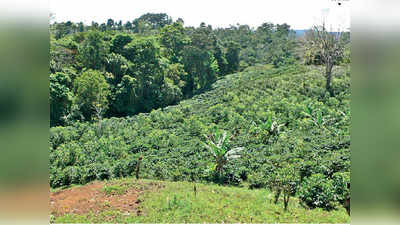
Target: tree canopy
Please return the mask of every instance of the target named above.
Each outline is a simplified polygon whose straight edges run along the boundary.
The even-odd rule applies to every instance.
[[[256,29],[243,25],[215,29],[203,22],[199,27],[184,27],[182,18],[175,21],[165,13],[147,13],[134,20],[124,23],[110,19],[102,23],[93,22],[89,25],[71,22],[55,23],[50,25],[51,39],[50,43],[51,99],[51,125],[62,125],[78,120],[91,120],[99,117],[94,115],[93,106],[88,103],[82,104],[86,101],[81,95],[91,93],[82,89],[90,87],[85,82],[89,81],[88,72],[96,78],[96,82],[105,83],[100,90],[107,89],[107,93],[104,98],[108,100],[100,104],[105,106],[100,114],[105,117],[133,115],[177,103],[181,100],[208,89],[217,80],[228,74],[234,73],[257,63],[271,63],[275,65],[287,63],[287,58],[292,55],[293,49],[289,26],[285,24],[281,25],[266,23]],[[72,84],[76,84],[74,89]]]

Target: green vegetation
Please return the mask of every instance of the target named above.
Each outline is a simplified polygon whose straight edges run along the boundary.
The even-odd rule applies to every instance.
[[[121,195],[125,193],[128,187],[127,186],[117,185],[108,185],[104,186],[102,190],[105,194],[110,195],[116,194],[117,195]]]
[[[258,176],[258,180],[264,180],[265,185],[249,184],[254,187],[266,187],[270,176],[284,166],[284,162],[292,162],[301,182],[305,182],[306,178],[314,174],[321,174],[329,181],[336,172],[348,172],[350,167],[349,130],[350,117],[349,112],[349,84],[350,78],[346,68],[337,68],[336,73],[340,75],[333,82],[336,92],[334,97],[329,97],[323,87],[324,77],[318,68],[291,66],[277,69],[261,66],[257,66],[233,75],[229,75],[215,83],[212,90],[188,100],[182,101],[179,105],[132,117],[104,119],[95,124],[85,123],[77,123],[73,126],[51,128],[50,179],[52,187],[64,186],[74,183],[83,184],[96,179],[105,179],[129,176],[134,172],[138,158],[142,155],[141,177],[154,179],[217,182],[236,185],[246,181],[250,177]],[[210,164],[215,163],[212,153],[202,143],[207,141],[202,135],[213,135],[217,127],[224,130],[229,130],[233,133],[227,149],[245,146],[245,150],[241,152],[242,157],[230,160],[222,167],[222,181],[209,172]],[[268,121],[273,121],[274,127],[279,126],[279,132],[274,130]]]
[[[307,63],[316,65],[302,65],[295,49],[301,47],[287,24],[277,25],[266,23],[255,29],[242,25],[215,29],[203,23],[198,27],[184,27],[182,19],[175,21],[165,14],[146,14],[124,25],[109,19],[106,24],[86,26],[69,22],[51,25],[50,100],[51,117],[50,124],[50,186],[54,188],[78,184],[83,185],[94,180],[106,180],[134,176],[147,179],[169,181],[187,181],[182,183],[169,183],[164,191],[148,198],[143,206],[148,214],[144,216],[126,218],[115,212],[104,212],[104,216],[65,216],[59,221],[83,220],[105,222],[109,216],[120,222],[297,222],[345,222],[349,219],[342,214],[344,205],[349,211],[350,192],[350,68],[344,47],[346,40],[323,30],[319,41],[330,41],[324,48],[314,45],[300,50],[313,59]],[[200,195],[192,200],[187,182],[204,183],[194,186]],[[121,194],[124,190],[112,185],[104,188],[104,193]],[[241,201],[233,201],[236,192]],[[168,195],[168,190],[175,189],[174,195]],[[248,186],[249,190],[237,187]],[[250,202],[258,202],[250,207]]]
[[[141,213],[138,215],[134,213],[127,215],[119,211],[112,210],[101,212],[98,216],[92,213],[84,215],[66,215],[55,218],[54,223],[308,223],[312,224],[317,223],[349,223],[349,217],[343,208],[337,211],[328,212],[321,209],[317,209],[309,210],[302,207],[296,198],[290,202],[288,211],[283,211],[283,202],[276,205],[272,202],[274,197],[271,193],[266,190],[249,190],[245,188],[233,187],[227,187],[216,185],[197,184],[197,195],[193,194],[193,183],[185,182],[162,182],[166,187],[155,192],[147,192],[141,199],[140,209]],[[142,182],[154,182],[145,180]]]
[[[175,104],[184,99],[203,92],[211,87],[214,82],[226,75],[237,72],[257,63],[270,63],[276,66],[294,62],[293,52],[295,40],[289,25],[269,24],[267,30],[264,25],[256,29],[245,28],[241,26],[222,29],[215,29],[203,23],[198,27],[184,27],[182,19],[174,21],[167,14],[152,14],[148,13],[126,24],[109,19],[106,23],[100,25],[93,23],[89,26],[79,23],[55,23],[50,25],[50,108],[51,114],[50,123],[51,127],[70,125],[77,121],[92,121],[101,117],[117,117],[130,116]],[[98,89],[96,93],[106,99],[95,110],[92,99],[86,99],[87,103],[82,102],[83,95],[82,90],[87,88],[88,76],[101,76],[107,84],[104,88]],[[87,78],[81,78],[85,73]]]
[[[208,144],[205,144],[205,147],[210,150],[216,162],[214,166],[213,167],[214,170],[218,172],[218,176],[222,174],[223,168],[227,162],[234,159],[240,157],[239,153],[244,149],[241,147],[230,149],[228,148],[230,135],[228,135],[226,131],[222,132],[217,129],[215,134],[210,137],[206,136],[205,136],[208,140]]]

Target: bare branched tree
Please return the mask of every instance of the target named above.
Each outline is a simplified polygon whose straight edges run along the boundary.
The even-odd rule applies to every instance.
[[[343,39],[343,32],[340,31],[336,32],[331,32],[327,31],[324,25],[322,26],[315,26],[310,30],[306,36],[306,41],[307,47],[311,50],[320,53],[322,63],[325,65],[326,88],[332,97],[333,93],[331,88],[332,72],[333,67],[338,61],[342,59],[344,53],[344,49],[345,43]]]

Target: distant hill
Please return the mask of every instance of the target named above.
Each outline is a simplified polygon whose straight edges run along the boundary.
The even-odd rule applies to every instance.
[[[296,34],[296,37],[303,37],[305,34],[309,29],[305,29],[303,30],[294,30]],[[329,32],[332,34],[338,34],[338,32]]]
[[[304,36],[307,30],[295,30],[296,34],[296,37],[300,37]]]

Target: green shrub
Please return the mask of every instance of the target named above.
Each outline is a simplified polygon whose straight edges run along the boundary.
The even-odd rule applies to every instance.
[[[82,184],[88,183],[96,179],[96,172],[94,167],[92,163],[91,165],[90,165],[83,167],[82,172],[81,182],[84,183]]]
[[[115,163],[112,167],[111,172],[113,178],[116,178],[125,177],[129,175],[129,170],[127,170],[127,165],[126,161],[122,160],[116,162]]]
[[[348,172],[338,172],[340,173],[335,173],[332,178],[334,187],[335,189],[335,198],[339,203],[344,204],[344,201],[349,198],[350,198],[350,187],[349,189],[350,183],[350,173]]]
[[[70,184],[66,182],[66,177],[64,171],[61,171],[63,170],[58,168],[50,171],[50,183],[51,187],[55,188],[58,187],[64,186]]]
[[[249,186],[250,189],[261,188],[265,188],[267,186],[266,182],[266,178],[264,173],[260,172],[255,172],[251,174],[250,174],[248,178]]]
[[[81,169],[80,167],[73,166],[69,166],[71,167],[68,167],[64,170],[67,182],[73,184],[79,184],[81,182],[81,178],[82,174]]]
[[[267,185],[275,194],[275,205],[277,202],[282,192],[284,201],[284,209],[287,210],[288,204],[291,196],[295,195],[297,191],[300,179],[297,170],[293,164],[287,164],[280,168],[276,168],[274,172],[268,175]]]
[[[310,208],[322,208],[326,210],[331,210],[335,208],[335,191],[336,191],[332,180],[328,179],[322,174],[314,174],[304,180],[299,190],[298,194],[300,199],[304,204]]]
[[[336,76],[335,96],[324,99],[321,95],[320,86],[324,84],[324,77],[319,74],[318,69],[309,67],[305,70],[297,65],[274,68],[259,65],[248,69],[244,72],[226,76],[215,83],[211,90],[187,100],[181,101],[178,105],[156,110],[149,114],[140,114],[130,117],[104,119],[96,123],[76,122],[67,127],[51,128],[50,147],[50,183],[52,188],[77,183],[85,183],[98,179],[106,179],[130,176],[134,173],[138,156],[143,155],[140,173],[143,178],[182,181],[201,181],[220,182],[224,184],[237,185],[244,181],[249,181],[252,187],[262,186],[262,180],[256,173],[261,170],[267,177],[289,160],[298,159],[302,162],[296,169],[296,173],[302,176],[304,180],[314,174],[320,173],[332,180],[335,173],[349,171],[350,165],[349,131],[350,117],[350,93],[349,88],[350,76]],[[235,157],[225,162],[226,156],[214,157],[213,152],[203,147],[201,134],[214,134],[216,127],[231,134],[226,140],[225,151],[237,146],[245,146],[240,158]],[[317,116],[318,110],[326,121],[322,126],[314,124],[312,118]],[[220,161],[221,178],[214,172],[206,169]],[[270,132],[272,127],[269,115],[273,116],[271,121],[281,126],[280,132]],[[304,82],[308,91],[302,91]],[[267,128],[262,132],[261,123]],[[302,112],[307,112],[312,116],[307,116]],[[97,132],[99,125],[102,132]]]

